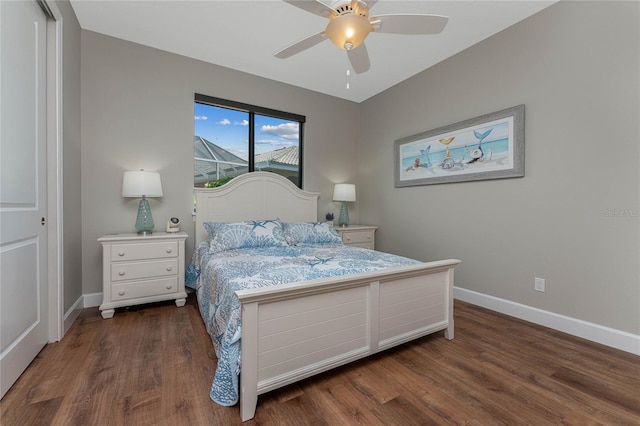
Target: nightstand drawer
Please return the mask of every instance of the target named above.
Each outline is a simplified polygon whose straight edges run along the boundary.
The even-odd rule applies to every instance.
[[[113,284],[111,290],[111,300],[114,301],[161,295],[164,294],[176,293],[178,290],[178,276],[164,278],[153,280],[131,282],[120,284]]]
[[[373,240],[373,232],[369,231],[361,231],[357,232],[343,232],[342,239],[345,244],[368,243]]]
[[[335,228],[336,230],[342,238],[342,242],[345,244],[357,247],[374,250],[375,248],[375,233],[378,227],[370,225],[349,225],[351,226]]]
[[[178,257],[178,241],[166,241],[164,242],[147,242],[139,244],[115,244],[111,246],[111,258],[113,262],[129,260],[138,260],[164,258],[174,257]]]
[[[124,263],[122,262],[111,264],[111,281],[119,281],[144,278],[153,277],[157,277],[177,275],[178,271],[178,261],[177,257],[172,259],[153,261]]]

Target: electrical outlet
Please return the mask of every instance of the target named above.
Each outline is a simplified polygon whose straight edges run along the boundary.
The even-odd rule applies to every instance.
[[[538,277],[534,278],[534,290],[537,291],[541,292],[545,292],[545,279],[543,278],[536,278]]]

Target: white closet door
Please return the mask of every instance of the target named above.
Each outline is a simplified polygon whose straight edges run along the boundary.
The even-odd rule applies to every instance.
[[[4,395],[47,342],[48,324],[47,282],[46,163],[46,16],[35,1],[0,1],[0,240],[0,398]]]

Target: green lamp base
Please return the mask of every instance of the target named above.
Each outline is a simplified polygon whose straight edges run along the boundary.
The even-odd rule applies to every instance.
[[[343,226],[348,226],[349,222],[348,208],[346,202],[342,202],[338,220],[338,225]]]
[[[139,234],[146,235],[151,234],[154,227],[154,223],[149,203],[147,199],[144,196],[140,201],[136,221],[135,228]]]

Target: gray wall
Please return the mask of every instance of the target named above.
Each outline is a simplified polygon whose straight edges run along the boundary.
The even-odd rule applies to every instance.
[[[83,30],[81,46],[82,64],[82,262],[83,292],[87,294],[102,292],[101,246],[96,239],[103,234],[133,232],[138,200],[121,198],[122,173],[127,170],[143,169],[161,172],[164,198],[150,199],[156,230],[163,230],[167,219],[173,216],[180,217],[183,230],[193,236],[192,206],[193,168],[194,92],[304,115],[307,119],[304,143],[304,190],[321,192],[318,217],[323,218],[326,211],[338,212],[339,206],[331,201],[333,183],[352,182],[356,179],[356,142],[359,138],[360,108],[357,104],[147,47]],[[191,236],[187,241],[188,256],[194,241]],[[357,220],[358,212],[356,208],[351,212],[353,221]]]
[[[63,16],[63,91],[62,95],[63,103],[62,117],[63,121],[62,137],[63,141],[63,259],[63,274],[64,312],[68,311],[83,294],[81,254],[82,250],[81,205],[81,179],[80,170],[81,136],[81,121],[80,50],[81,30],[74,12],[68,0],[55,2]]]
[[[82,92],[81,220],[83,294],[101,292],[100,246],[95,240],[103,234],[132,231],[138,202],[120,197],[122,171],[143,168],[161,172],[165,197],[151,200],[156,225],[160,230],[168,217],[179,216],[186,231],[193,235],[191,216],[193,97],[195,92],[306,115],[304,183],[307,190],[320,191],[319,217],[340,207],[330,201],[333,182],[358,183],[358,201],[350,212],[352,221],[379,225],[377,240],[380,249],[426,260],[455,257],[464,261],[456,273],[456,286],[640,335],[640,225],[637,213],[640,209],[639,51],[638,2],[561,2],[359,105],[327,96],[82,30],[81,56]],[[524,178],[404,188],[393,188],[393,140],[522,103],[526,104],[526,161]],[[547,292],[533,292],[533,277],[547,278]],[[65,182],[76,194],[77,190],[67,179],[77,179],[77,169],[67,171],[65,152]],[[65,212],[65,225],[80,218],[77,212]],[[78,205],[72,194],[71,208]]]
[[[456,286],[640,335],[640,255],[639,94],[639,2],[561,2],[361,104],[362,114],[358,177],[360,220],[380,226],[377,236],[380,249],[428,260],[455,257],[463,261],[456,273]],[[393,188],[393,140],[519,104],[526,104],[525,178],[400,188]],[[533,292],[534,277],[546,278],[546,293]]]

